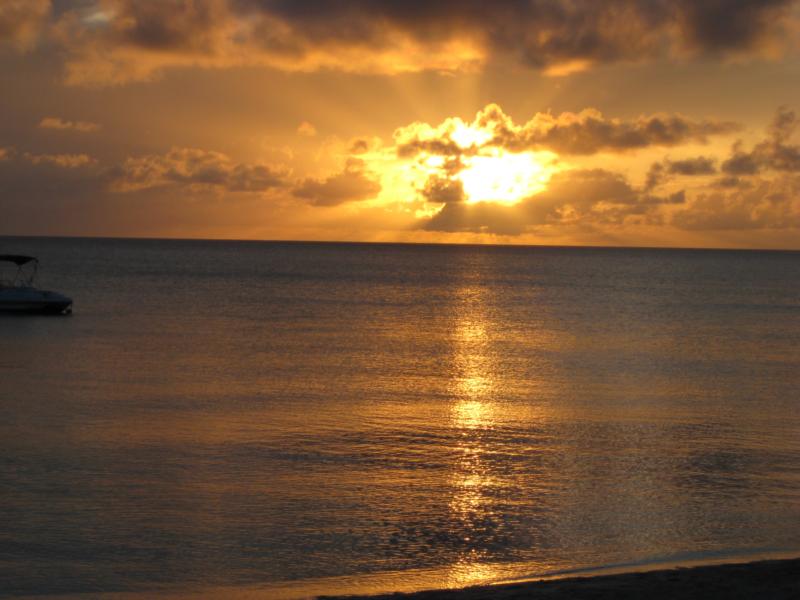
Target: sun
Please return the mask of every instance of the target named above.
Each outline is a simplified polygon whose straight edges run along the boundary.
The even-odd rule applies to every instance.
[[[534,152],[510,153],[498,148],[483,149],[480,154],[462,159],[466,167],[456,176],[462,183],[467,203],[490,202],[506,204],[515,204],[523,199],[543,191],[556,169],[555,165],[556,155],[549,152]]]
[[[376,202],[390,202],[397,198],[407,198],[408,212],[413,211],[415,218],[430,218],[439,212],[444,204],[455,202],[469,204],[488,203],[510,205],[517,204],[546,190],[552,177],[570,166],[555,153],[542,150],[510,151],[503,146],[503,138],[490,123],[466,123],[454,116],[435,129],[427,124],[415,123],[406,130],[395,133],[396,146],[383,149],[380,154],[380,165],[377,156],[369,157],[376,172],[382,173],[382,197]]]

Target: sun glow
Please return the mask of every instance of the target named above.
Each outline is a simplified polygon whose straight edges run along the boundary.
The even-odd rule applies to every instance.
[[[493,136],[492,132],[482,129],[470,126],[465,124],[458,119],[455,126],[450,134],[450,138],[461,148],[467,148],[473,146],[482,146],[491,140]]]
[[[510,153],[493,147],[490,151],[464,159],[466,168],[457,175],[462,182],[467,202],[474,203],[487,201],[508,204],[514,204],[545,189],[550,178],[555,171],[555,155],[548,152],[538,152]]]

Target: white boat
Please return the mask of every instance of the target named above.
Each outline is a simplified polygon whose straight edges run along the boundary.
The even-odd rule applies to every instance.
[[[41,290],[33,286],[38,267],[39,261],[34,257],[19,255],[0,255],[0,312],[47,314],[67,314],[71,312],[72,306],[72,299],[56,292]],[[8,263],[13,265],[17,268],[10,278],[4,278],[2,270],[3,263]]]

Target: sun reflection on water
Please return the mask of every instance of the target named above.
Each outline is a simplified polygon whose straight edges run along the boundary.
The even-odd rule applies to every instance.
[[[459,561],[454,564],[448,574],[446,583],[446,587],[453,588],[461,588],[496,581],[502,578],[504,574],[498,565],[482,562],[485,557],[483,552],[472,550],[464,555]]]
[[[491,450],[486,443],[487,436],[496,425],[496,399],[498,380],[498,364],[492,350],[492,328],[486,288],[472,285],[459,290],[458,306],[452,340],[453,362],[455,369],[452,380],[451,391],[454,400],[451,409],[451,429],[458,454],[451,475],[452,497],[449,507],[455,534],[461,537],[459,546],[463,549],[449,572],[447,586],[458,587],[493,579],[497,575],[487,562],[497,520],[490,493],[501,484],[493,474],[485,455]]]
[[[462,400],[453,406],[453,419],[454,423],[457,427],[469,429],[476,429],[483,426],[488,421],[490,408],[484,403],[480,401],[466,400]],[[470,379],[461,382],[461,386],[466,389],[480,391],[487,385],[485,381],[474,379]]]

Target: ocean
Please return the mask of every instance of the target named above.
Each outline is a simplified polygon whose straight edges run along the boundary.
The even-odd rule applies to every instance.
[[[800,553],[800,252],[29,238],[0,238],[0,253],[31,253],[41,258],[40,286],[74,297],[74,314],[64,317],[0,317],[0,596],[126,592],[292,598],[317,594],[445,587],[613,567],[703,562]]]

